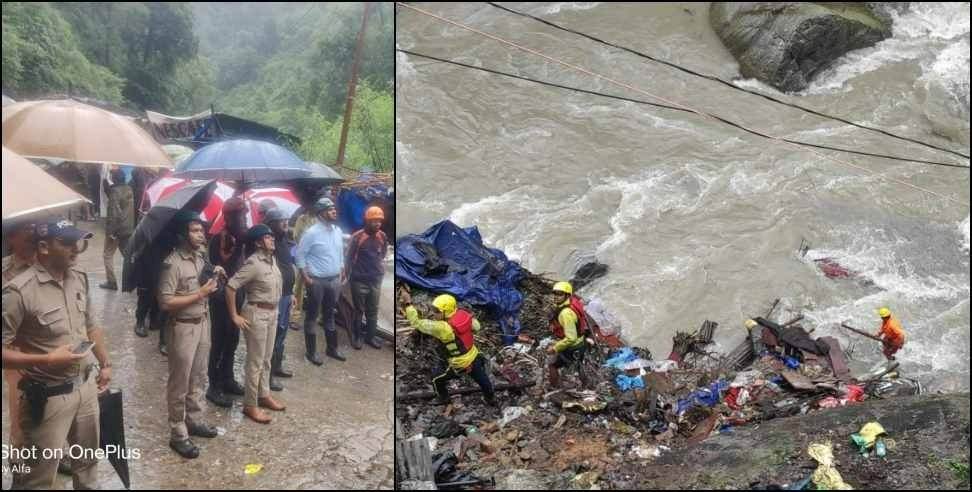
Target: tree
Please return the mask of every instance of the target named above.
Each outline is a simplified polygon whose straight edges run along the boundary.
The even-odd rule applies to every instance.
[[[45,3],[32,4],[16,2],[4,3],[2,17],[3,85],[21,98],[58,92],[65,92],[92,97],[114,103],[122,103],[121,89],[124,80],[107,69],[91,63],[79,48],[79,42],[68,23],[57,10]]]

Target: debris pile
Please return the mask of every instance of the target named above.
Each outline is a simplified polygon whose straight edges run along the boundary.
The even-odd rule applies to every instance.
[[[648,350],[624,345],[618,329],[601,331],[593,317],[587,320],[593,330],[582,370],[592,384],[584,389],[576,367],[561,370],[563,387],[554,390],[547,385],[546,349],[553,340],[549,325],[554,307],[553,281],[523,270],[515,286],[523,300],[516,321],[498,310],[460,303],[480,320],[482,327],[474,342],[488,361],[487,367],[500,406],[488,406],[469,377],[451,381],[449,405],[436,407],[430,379],[446,364],[439,340],[413,331],[401,310],[397,315],[396,342],[396,410],[399,439],[424,451],[406,454],[407,466],[399,465],[397,480],[403,488],[589,488],[594,487],[629,488],[637,485],[637,466],[664,460],[671,452],[702,443],[711,437],[785,417],[847,407],[869,399],[922,392],[916,381],[897,377],[897,363],[857,379],[850,374],[844,352],[835,337],[814,337],[800,325],[802,316],[778,324],[770,319],[779,302],[778,298],[767,313],[748,321],[749,335],[737,348],[723,355],[709,350],[718,324],[707,320],[697,330],[676,332],[668,358],[657,361]],[[438,294],[399,281],[396,287],[400,299],[405,291],[422,317],[433,313],[432,300]],[[819,477],[839,478],[827,463],[823,446],[813,452],[823,457]],[[409,471],[417,459],[425,473],[420,477]],[[502,326],[518,325],[516,336],[504,335]]]

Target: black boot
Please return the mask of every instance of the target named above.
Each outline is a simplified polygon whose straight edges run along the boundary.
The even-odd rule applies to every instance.
[[[118,287],[116,283],[114,282],[105,282],[100,284],[99,285],[100,288],[109,290],[113,290],[117,291]]]
[[[269,378],[269,386],[270,390],[278,392],[283,390],[284,388],[277,380],[275,376],[273,375],[271,370],[271,374]]]
[[[135,329],[135,334],[139,337],[146,338],[148,335],[145,324],[145,320],[143,319],[136,322]]]
[[[164,342],[160,340],[158,347],[158,348],[160,352],[163,356],[167,356],[167,346]]]
[[[272,366],[270,375],[283,378],[289,378],[293,377],[293,373],[288,371],[284,370],[282,365],[283,361],[283,355],[281,354],[278,356],[273,356],[271,362]]]
[[[381,349],[383,345],[381,341],[376,337],[375,331],[375,327],[369,324],[365,329],[365,333],[364,335],[365,339],[365,343],[376,349]]]
[[[318,366],[323,365],[323,362],[319,357],[317,353],[316,334],[309,334],[305,333],[305,342],[306,348],[305,357],[312,363]]]
[[[331,332],[325,332],[325,336],[327,344],[326,355],[342,362],[346,361],[346,357],[338,350],[337,331],[333,331]]]
[[[199,457],[199,449],[188,439],[181,441],[170,441],[170,447],[178,453],[181,457],[188,459],[193,459]]]
[[[245,396],[245,388],[233,378],[231,376],[226,382],[223,387],[224,392],[227,394],[237,396]]]
[[[356,350],[362,350],[362,335],[360,330],[353,330],[351,337],[351,343],[352,347]]]
[[[233,404],[229,397],[227,397],[220,389],[214,389],[211,384],[210,387],[205,396],[207,400],[220,407],[227,408],[231,408]]]

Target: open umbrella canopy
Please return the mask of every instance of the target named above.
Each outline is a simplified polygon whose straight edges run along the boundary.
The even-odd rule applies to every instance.
[[[214,143],[200,149],[177,167],[173,177],[196,179],[216,179],[246,183],[276,181],[307,177],[313,171],[301,158],[286,148],[267,142],[245,139],[238,139]]]
[[[77,162],[131,165],[145,167],[173,167],[172,161],[159,144],[144,130],[129,118],[92,106],[69,99],[19,102],[2,107],[2,132],[3,144],[24,157],[68,160]]]
[[[261,187],[247,190],[239,196],[247,204],[246,225],[249,227],[262,222],[261,207],[278,208],[289,219],[300,205],[296,196],[290,189],[277,187]],[[222,182],[218,181],[209,198],[208,202],[200,212],[201,217],[210,224],[209,234],[219,233],[225,226],[225,220],[222,213],[222,208],[225,201],[237,194],[234,188]],[[170,195],[183,188],[192,184],[192,180],[168,177],[163,177],[153,183],[145,190],[142,201],[143,211],[147,211],[153,206]]]
[[[215,180],[192,182],[164,197],[148,211],[147,215],[139,222],[133,233],[129,246],[129,257],[138,257],[152,243],[158,241],[168,241],[170,246],[174,246],[174,235],[169,227],[174,216],[182,209],[202,212],[207,205],[213,192],[217,185]]]
[[[4,146],[2,150],[2,220],[5,222],[40,212],[66,208],[89,201],[65,185],[33,163]]]

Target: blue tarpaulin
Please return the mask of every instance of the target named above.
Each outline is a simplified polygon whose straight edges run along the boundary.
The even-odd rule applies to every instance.
[[[337,200],[337,206],[339,215],[338,219],[343,231],[356,231],[364,227],[364,213],[369,205],[379,199],[390,199],[390,192],[386,186],[379,184],[355,189],[345,188],[341,190]],[[369,180],[369,174],[361,174],[356,181]]]
[[[432,226],[422,234],[404,236],[396,241],[395,277],[412,285],[437,293],[450,293],[462,302],[491,309],[498,320],[505,335],[505,342],[510,343],[519,331],[518,314],[524,299],[516,286],[524,275],[518,263],[509,260],[501,250],[485,247],[477,227],[461,228],[450,221],[443,221]]]

